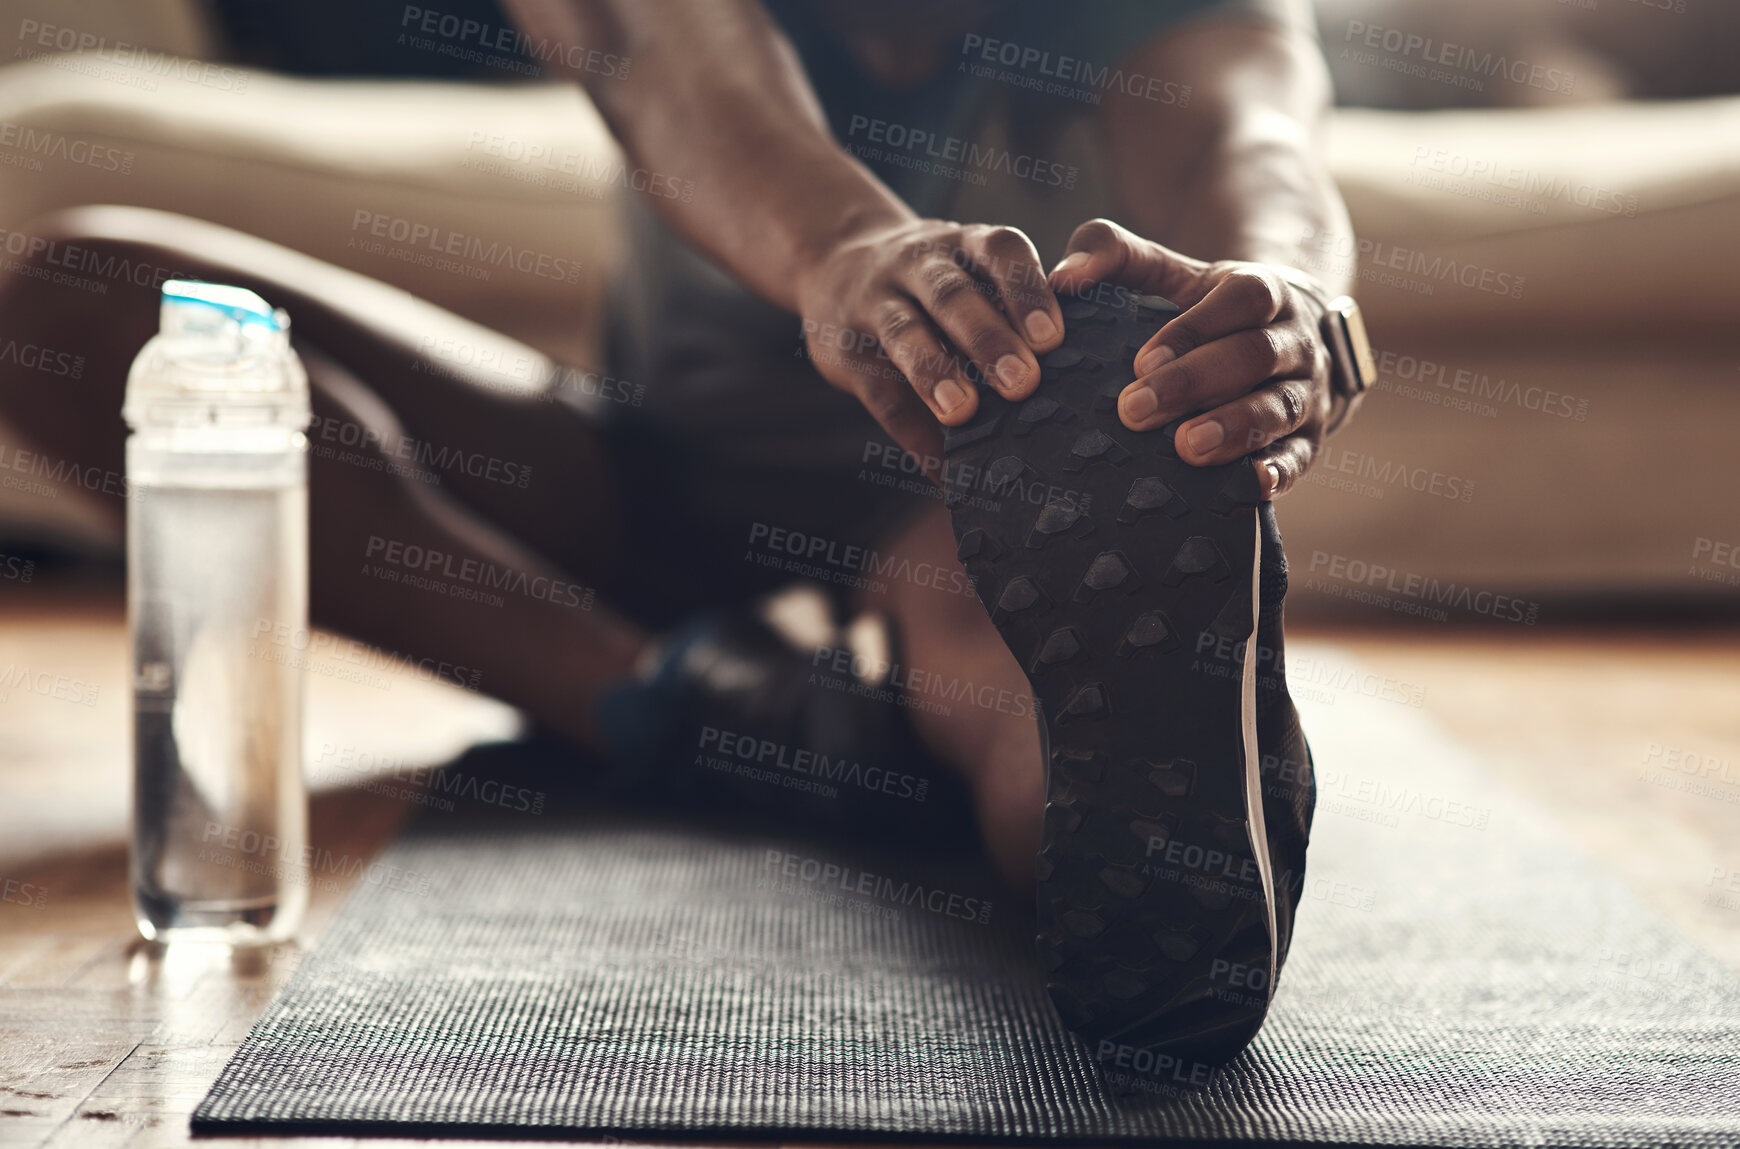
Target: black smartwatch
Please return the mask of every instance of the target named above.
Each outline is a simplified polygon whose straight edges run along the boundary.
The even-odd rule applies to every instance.
[[[1282,267],[1279,272],[1285,281],[1315,301],[1324,310],[1321,331],[1330,353],[1332,391],[1337,401],[1327,430],[1333,432],[1344,422],[1377,374],[1376,365],[1360,307],[1351,295],[1330,296],[1315,279],[1303,271]]]

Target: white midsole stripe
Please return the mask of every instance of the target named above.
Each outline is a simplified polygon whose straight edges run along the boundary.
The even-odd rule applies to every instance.
[[[1268,918],[1269,957],[1266,997],[1272,1002],[1276,982],[1278,941],[1276,925],[1274,884],[1263,808],[1260,751],[1256,718],[1257,665],[1262,655],[1258,647],[1261,604],[1260,583],[1263,544],[1259,514],[1252,517],[1255,536],[1251,575],[1252,629],[1246,642],[1243,663],[1241,702],[1246,781],[1245,794],[1252,850],[1257,861]]]

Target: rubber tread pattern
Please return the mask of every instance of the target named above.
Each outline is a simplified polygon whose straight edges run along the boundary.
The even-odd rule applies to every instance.
[[[984,387],[975,419],[949,436],[948,464],[953,474],[986,476],[971,498],[954,490],[949,500],[960,556],[1001,635],[1030,678],[1046,727],[1049,756],[1043,843],[1039,859],[1037,954],[1050,996],[1066,1023],[1096,1049],[1108,1042],[1215,1065],[1234,1057],[1255,1036],[1267,1011],[1273,939],[1258,850],[1249,825],[1241,691],[1245,649],[1254,629],[1251,590],[1261,492],[1249,460],[1203,469],[1181,462],[1173,447],[1176,424],[1147,433],[1130,432],[1116,418],[1115,396],[1132,378],[1132,355],[1178,309],[1155,296],[1121,308],[1074,300],[1066,307],[1066,342],[1042,358],[1042,382],[1033,396],[1012,404]],[[1227,971],[1261,969],[1259,991],[1232,984]],[[1303,839],[1277,869],[1302,873]]]

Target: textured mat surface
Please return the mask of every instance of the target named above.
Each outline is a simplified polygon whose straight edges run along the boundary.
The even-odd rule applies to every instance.
[[[918,885],[894,863],[832,858],[810,845],[603,823],[573,828],[546,814],[469,825],[460,814],[434,814],[392,848],[254,1030],[194,1116],[196,1131],[438,1133],[497,1131],[744,1136],[1229,1140],[1316,1144],[1730,1146],[1740,1143],[1740,991],[1732,974],[1691,948],[1567,846],[1550,821],[1484,777],[1419,714],[1409,684],[1380,681],[1327,651],[1299,650],[1290,669],[1320,760],[1322,788],[1312,863],[1293,953],[1269,1022],[1252,1048],[1204,1089],[1187,1090],[1164,1072],[1136,1079],[1149,1092],[1119,1099],[1096,1073],[1093,1055],[1062,1032],[1019,940],[1021,916],[963,878]]]

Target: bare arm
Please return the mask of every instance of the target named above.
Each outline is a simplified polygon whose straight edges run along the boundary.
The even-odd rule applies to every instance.
[[[691,244],[708,253],[765,298],[795,311],[797,275],[852,227],[910,221],[914,214],[867,170],[835,144],[797,58],[759,4],[749,0],[506,0],[505,7],[527,34],[615,53],[632,61],[624,77],[579,69],[569,74],[585,87],[628,155],[642,167],[694,180],[698,191],[689,203],[657,201],[661,213]],[[836,208],[825,215],[812,210],[818,198]]]
[[[1319,244],[1352,238],[1344,206],[1322,159],[1331,96],[1329,74],[1303,4],[1285,0],[1269,4],[1270,19],[1202,19],[1143,47],[1131,67],[1190,88],[1189,100],[1160,103],[1124,98],[1108,102],[1103,112],[1112,146],[1116,190],[1136,231],[1207,260],[1243,260],[1308,269],[1336,293],[1347,289],[1346,267],[1327,270]],[[1166,146],[1154,146],[1162,133]]]
[[[1331,96],[1327,70],[1301,0],[1269,0],[1267,18],[1201,19],[1147,44],[1126,66],[1190,89],[1189,99],[1160,103],[1128,97],[1109,100],[1102,113],[1112,147],[1114,184],[1131,231],[1102,220],[1079,227],[1052,282],[1057,290],[1075,290],[1089,281],[1112,280],[1166,295],[1187,310],[1149,341],[1135,359],[1137,379],[1120,396],[1120,417],[1131,429],[1148,430],[1190,414],[1176,437],[1181,456],[1198,464],[1219,464],[1256,451],[1267,493],[1278,494],[1298,480],[1315,456],[1338,404],[1350,402],[1332,393],[1328,355],[1320,333],[1321,301],[1292,283],[1282,269],[1305,271],[1328,297],[1348,290],[1353,236],[1344,206],[1320,157]]]
[[[939,422],[956,425],[971,417],[978,401],[964,364],[1010,397],[1031,393],[1040,373],[1035,355],[1061,342],[1061,316],[1029,239],[1013,229],[921,220],[879,180],[835,143],[795,53],[756,0],[506,0],[511,15],[528,35],[614,52],[632,60],[625,77],[574,70],[635,164],[696,182],[692,200],[655,199],[656,207],[676,230],[766,299],[801,314],[812,359],[829,382],[856,395],[897,441],[923,458],[941,455]]]

